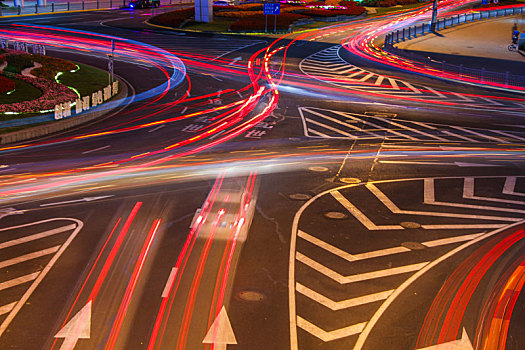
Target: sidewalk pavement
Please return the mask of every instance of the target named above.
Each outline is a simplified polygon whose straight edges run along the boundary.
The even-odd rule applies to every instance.
[[[440,31],[435,34],[430,34],[396,44],[397,48],[412,51],[417,54],[437,60],[457,65],[462,64],[466,67],[477,69],[484,68],[489,71],[502,73],[509,72],[516,75],[525,75],[525,55],[521,53],[508,51],[508,45],[512,43],[511,36],[514,24],[518,30],[525,32],[525,15],[502,17],[465,24]]]

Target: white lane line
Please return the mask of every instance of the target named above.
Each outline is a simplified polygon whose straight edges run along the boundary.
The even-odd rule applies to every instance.
[[[309,267],[341,284],[348,284],[358,282],[395,275],[413,272],[423,268],[428,262],[419,263],[407,265],[364,273],[346,276],[344,276],[333,270],[308,257],[297,251],[296,256],[297,260]]]
[[[365,186],[392,212],[396,214],[417,215],[422,215],[432,217],[452,217],[456,218],[492,220],[495,221],[504,221],[517,222],[523,219],[517,218],[505,217],[482,215],[468,214],[464,214],[441,212],[414,211],[412,210],[403,210],[398,207],[382,192],[374,185],[368,182]],[[431,193],[427,193],[428,188],[429,187],[425,186],[425,202],[431,198],[433,198],[433,188]]]
[[[338,191],[331,191],[330,194],[351,213],[355,218],[359,220],[361,224],[365,226],[369,230],[403,230],[403,227],[399,225],[382,225],[380,226],[376,225],[365,215],[356,207],[351,203]]]
[[[188,107],[184,107],[182,111],[181,110],[181,114],[184,114],[188,109]],[[188,95],[189,97],[189,94]]]
[[[352,307],[384,300],[390,295],[392,294],[394,290],[389,290],[382,292],[371,294],[340,301],[335,301],[297,282],[296,286],[296,290],[303,295],[320,304],[334,311],[336,311]]]
[[[447,97],[443,94],[430,87],[426,86],[424,88],[431,92],[435,94],[439,97],[442,98],[443,98]]]
[[[433,135],[417,129],[409,127],[410,126],[405,125],[392,121],[391,120],[390,124],[396,126],[406,129],[415,133],[417,133],[427,137],[441,141],[449,141],[441,137]]]
[[[313,120],[308,118],[305,118],[306,121],[312,124],[314,124],[323,128],[326,129],[333,131],[339,134],[344,135],[351,139],[356,139],[357,137],[351,134],[336,128],[330,126]]]
[[[11,303],[0,307],[0,315],[3,315],[9,313],[13,309],[16,304],[16,302],[13,302]]]
[[[401,82],[405,85],[411,90],[415,93],[418,94],[422,94],[422,92],[409,83],[404,81]]]
[[[370,135],[372,137],[377,138],[381,137],[376,134],[368,131],[366,131],[361,128],[356,126],[339,120],[328,116],[318,112],[305,108],[304,110],[310,113],[335,123],[338,124],[342,125],[360,132]],[[360,119],[353,116],[346,115],[342,115],[343,117],[350,118],[355,121],[360,123]],[[354,136],[355,139],[358,136]]]
[[[525,201],[513,200],[497,198],[486,197],[476,196],[474,193],[474,178],[470,177],[468,177],[464,179],[463,196],[463,198],[468,199],[473,199],[478,200],[498,202],[503,203],[507,203],[521,205],[525,205]]]
[[[504,212],[517,213],[525,214],[525,210],[500,207],[488,206],[475,205],[460,203],[443,202],[435,200],[435,190],[434,179],[430,178],[424,179],[424,203],[427,204],[461,208],[465,208],[481,210],[500,211]],[[465,179],[463,191],[467,185],[467,194],[471,191],[473,194],[473,178],[471,182],[472,189],[469,188],[469,181]],[[465,193],[463,193],[463,198],[465,198]]]
[[[515,188],[517,177],[506,177],[506,178],[503,190],[503,194],[506,194],[518,196],[525,196],[525,193],[515,192]]]
[[[360,71],[359,69],[359,71],[349,75],[346,75],[343,77],[351,80],[357,80],[355,79],[350,79],[352,78],[359,75],[363,73],[366,73],[366,71],[361,69]]]
[[[503,106],[504,105],[500,103],[491,99],[485,97],[479,96],[479,98],[489,103],[490,104],[499,106]]]
[[[237,95],[242,99],[243,97],[240,91],[236,91]]]
[[[525,138],[520,137],[516,135],[501,131],[497,130],[491,130],[492,132],[508,137],[516,139],[521,141],[525,141]]]
[[[353,335],[358,334],[362,332],[366,324],[366,322],[361,323],[328,332],[318,327],[306,320],[299,316],[297,316],[297,326],[320,339],[325,342],[329,342],[335,340],[347,337]]]
[[[23,237],[13,240],[1,243],[0,244],[0,249],[2,249],[13,246],[39,239],[47,237],[53,235],[65,232],[76,228],[76,224],[69,225],[54,229],[35,234]]]
[[[374,73],[369,73],[369,74],[360,79],[359,80],[359,81],[364,82],[373,76],[374,76]]]
[[[166,124],[163,124],[153,129],[148,131],[150,133],[160,129],[166,126],[164,125]]]
[[[10,259],[2,261],[0,261],[0,269],[3,268],[27,261],[31,260],[51,254],[57,252],[60,247],[60,245],[54,247],[23,255]]]
[[[239,56],[235,58],[230,62],[229,61],[228,65],[233,65],[237,63],[237,61],[239,61],[243,59],[241,58],[243,57]]]
[[[459,236],[440,239],[424,242],[422,244],[428,247],[433,247],[451,244],[472,240],[486,233],[475,233],[477,234],[472,234]]]
[[[454,95],[457,97],[459,97],[459,98],[469,102],[473,102],[474,100],[458,93],[452,92],[450,93]]]
[[[428,224],[420,225],[424,229],[430,230],[445,229],[449,230],[470,229],[496,229],[507,226],[508,224],[506,223],[501,224],[435,224],[437,225],[432,224]]]
[[[400,89],[395,80],[390,78],[388,78],[389,81],[393,89],[397,90],[401,90]]]
[[[477,140],[475,140],[471,138],[469,138],[465,136],[453,133],[447,130],[442,130],[443,133],[453,137],[465,140],[469,142],[480,142]]]
[[[495,137],[483,134],[475,131],[457,126],[451,126],[452,128],[466,132],[480,137],[483,138],[491,139],[501,143],[505,143],[505,140]]]
[[[82,152],[82,154],[86,154],[94,152],[101,150],[106,149],[112,146],[108,145],[106,146],[105,146],[91,150],[86,151]]]
[[[315,135],[320,136],[326,138],[331,138],[331,136],[324,134],[316,130],[308,128],[308,133],[315,134]],[[308,136],[312,137],[311,135],[306,135],[304,136]]]
[[[32,281],[36,279],[40,273],[41,272],[37,272],[26,275],[13,279],[0,283],[0,291],[5,289],[23,284]]]
[[[384,76],[379,75],[377,79],[374,84],[374,85],[379,86],[381,85],[384,79]]]
[[[71,218],[58,217],[56,218],[48,219],[37,222],[10,227],[10,229],[34,225],[45,222],[69,220],[76,223],[76,228],[62,245],[57,253],[53,256],[49,262],[40,273],[36,273],[22,277],[32,276],[33,277],[27,281],[35,280],[26,291],[15,307],[4,320],[0,326],[0,338],[11,322],[38,286],[49,271],[67,248],[83,227],[83,222],[77,219]],[[4,286],[4,284],[0,284],[0,286]],[[6,229],[0,229],[1,231]],[[7,281],[6,283],[11,282]],[[10,287],[8,286],[4,288]]]
[[[175,279],[178,268],[173,267],[171,271],[165,286],[163,291],[161,297],[164,298],[168,297],[174,280]]]

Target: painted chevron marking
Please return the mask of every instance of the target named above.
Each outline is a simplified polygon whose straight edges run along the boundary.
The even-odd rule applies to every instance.
[[[403,230],[404,228],[399,225],[376,225],[365,215],[345,197],[338,191],[331,191],[330,194],[341,204],[363,225],[369,230]]]
[[[13,240],[1,243],[0,244],[0,249],[6,248],[20,244],[25,243],[42,238],[72,230],[76,228],[76,224],[68,225],[54,229],[27,236],[23,237]]]
[[[0,307],[0,315],[3,315],[9,313],[13,309],[16,304],[16,302],[13,302],[11,303]]]
[[[417,271],[425,266],[429,262],[418,263],[380,270],[348,276],[344,276],[335,271],[306,256],[299,252],[296,252],[296,259],[309,267],[341,284],[348,284],[367,280],[385,277]]]
[[[345,309],[352,307],[375,302],[384,300],[393,293],[394,290],[388,290],[383,292],[375,293],[340,301],[335,301],[297,282],[296,285],[296,290],[303,295],[320,304],[334,311]]]
[[[463,198],[469,199],[498,202],[503,203],[515,204],[520,205],[525,205],[525,201],[513,200],[487,197],[477,196],[474,193],[474,182],[475,182],[473,177],[467,177],[464,179]]]
[[[306,320],[299,316],[297,316],[297,326],[320,339],[325,342],[328,342],[361,333],[365,326],[366,326],[366,322],[360,323],[339,329],[331,331],[326,331],[318,327]]]
[[[374,185],[368,182],[365,186],[392,212],[396,214],[417,215],[434,216],[445,217],[449,217],[471,219],[477,219],[501,221],[517,222],[523,219],[518,218],[504,217],[483,215],[451,213],[441,212],[414,211],[412,210],[403,210],[399,208],[382,192]]]
[[[525,193],[515,192],[515,188],[517,177],[507,177],[504,185],[503,192],[505,194],[513,195],[518,196],[525,196]]]
[[[445,206],[452,207],[465,208],[481,210],[500,211],[514,213],[525,213],[525,210],[508,208],[488,206],[475,205],[460,203],[443,202],[435,200],[434,183],[434,179],[430,178],[426,178],[424,181],[424,202],[425,204]],[[468,185],[468,180],[465,178],[466,183]],[[473,178],[471,183],[473,187],[473,185]],[[467,190],[470,190],[470,188],[467,186]],[[462,196],[465,197],[465,191]],[[525,204],[524,202],[519,204]],[[521,219],[517,219],[518,222]],[[473,194],[473,188],[472,189]]]
[[[55,253],[56,252],[57,252],[60,247],[60,245],[54,247],[38,251],[20,256],[10,259],[2,261],[0,261],[0,268],[3,268],[34,259]]]

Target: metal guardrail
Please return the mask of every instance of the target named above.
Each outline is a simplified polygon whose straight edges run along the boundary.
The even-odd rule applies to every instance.
[[[53,2],[44,5],[34,4],[30,5],[4,8],[0,8],[0,16],[10,16],[34,14],[74,11],[91,10],[104,9],[117,9],[129,7],[130,0],[89,0],[87,1],[83,0],[81,1]],[[163,0],[161,5],[172,5],[183,4],[193,2],[190,0]]]
[[[384,50],[401,56],[407,56],[412,61],[416,61],[437,71],[459,77],[462,79],[470,79],[485,83],[493,83],[508,86],[525,87],[525,76],[515,75],[508,73],[494,72],[484,69],[486,68],[476,69],[466,67],[462,64],[458,65],[451,64],[444,61],[433,60],[428,57],[418,55],[411,51],[396,48],[394,44],[432,33],[430,29],[430,24],[425,23],[403,28],[387,34],[384,40]],[[515,7],[511,8],[490,10],[461,14],[447,18],[439,19],[436,23],[436,31],[442,30],[453,26],[496,17],[525,14],[525,7]]]

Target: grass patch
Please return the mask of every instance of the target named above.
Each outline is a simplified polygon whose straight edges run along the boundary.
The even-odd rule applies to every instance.
[[[0,95],[0,104],[9,104],[26,101],[33,100],[38,98],[42,95],[42,91],[30,84],[23,81],[17,79],[13,79],[15,86],[15,91],[10,94],[4,94]]]
[[[230,26],[234,21],[226,19],[220,18],[214,18],[214,21],[210,23],[202,22],[198,22],[192,21],[187,23],[184,27],[184,29],[193,30],[203,31],[222,32],[227,32]]]
[[[108,85],[108,73],[102,70],[87,65],[79,64],[77,65],[81,68],[75,72],[65,72],[59,76],[58,80],[61,84],[72,87],[78,91],[81,96],[87,96],[96,91],[101,90]]]

